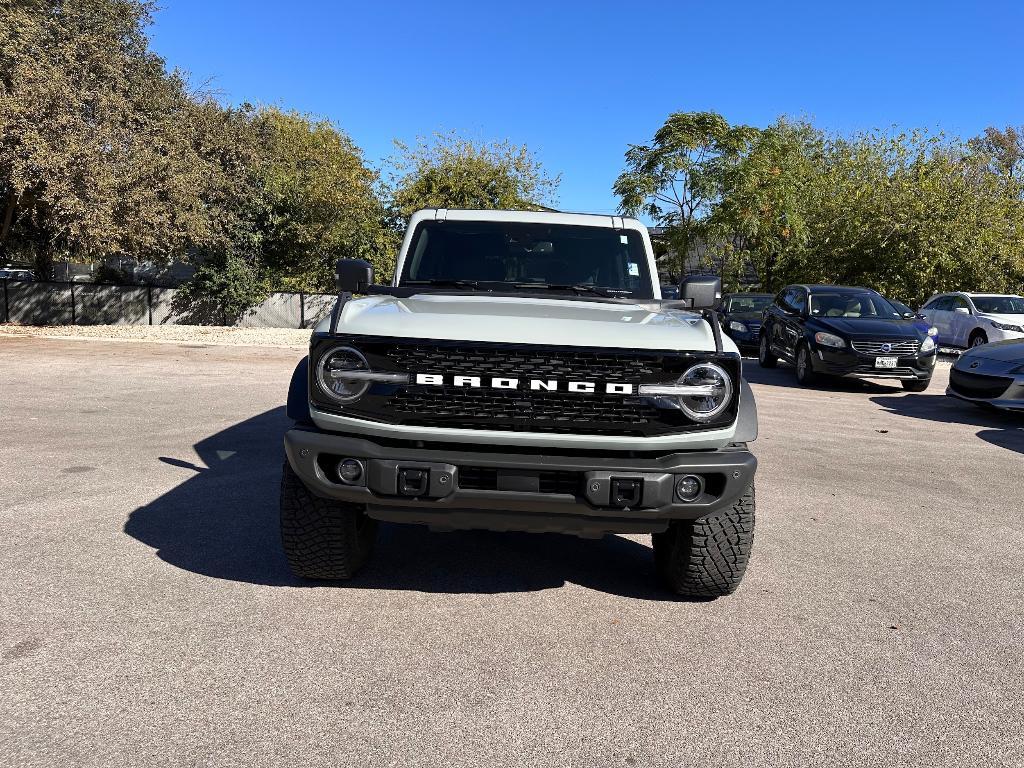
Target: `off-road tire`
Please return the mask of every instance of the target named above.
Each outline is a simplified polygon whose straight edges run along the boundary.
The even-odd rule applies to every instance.
[[[770,344],[768,337],[762,333],[759,343],[759,352],[758,357],[759,363],[762,368],[775,368],[778,363],[778,358],[771,353]]]
[[[902,385],[905,390],[911,392],[924,392],[928,387],[930,383],[930,379],[925,380],[902,380]]]
[[[342,580],[351,578],[368,560],[373,551],[377,530],[377,522],[366,515],[364,506],[323,499],[312,494],[285,459],[281,483],[280,512],[281,535],[284,551],[291,570],[297,577],[318,580]]]
[[[813,365],[812,352],[806,342],[801,342],[796,349],[795,368],[798,383],[804,386],[811,386],[815,384],[819,378],[818,374],[814,371]],[[801,355],[806,355],[806,366],[801,368]]]
[[[976,330],[971,335],[968,342],[968,349],[988,343],[988,338],[984,331]]]
[[[755,519],[755,491],[752,483],[731,507],[693,521],[673,521],[665,532],[652,535],[655,562],[659,576],[669,589],[682,596],[698,598],[715,598],[733,593],[739,586],[747,567],[752,547]]]

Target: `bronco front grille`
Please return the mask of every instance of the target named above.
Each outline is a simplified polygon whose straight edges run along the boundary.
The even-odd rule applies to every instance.
[[[915,340],[896,340],[892,341],[878,340],[857,340],[852,342],[853,349],[859,353],[871,355],[916,356],[922,343]]]
[[[606,381],[630,381],[657,371],[652,362],[634,355],[579,351],[556,351],[540,349],[519,349],[497,354],[495,350],[473,346],[414,345],[398,347],[388,351],[388,356],[400,370],[419,371],[441,370],[454,374],[473,374],[485,376],[507,376],[525,378],[571,378],[598,379]]]
[[[691,420],[680,410],[662,406],[637,394],[640,384],[673,382],[692,365],[713,358],[729,372],[738,393],[740,380],[740,362],[737,355],[692,352],[584,348],[476,342],[423,341],[377,337],[346,337],[344,342],[362,351],[372,371],[409,373],[409,384],[375,383],[359,401],[341,407],[320,396],[314,382],[310,392],[317,407],[355,418],[419,427],[573,434],[648,436],[722,428],[735,420],[738,407],[736,396],[724,412],[707,424]],[[341,337],[327,337],[317,342],[310,358],[342,342]],[[569,383],[586,382],[590,390],[569,390]],[[519,382],[508,388],[493,385],[494,380]],[[476,384],[456,385],[455,378],[471,378]],[[543,382],[546,386],[534,388],[533,382]],[[434,381],[419,381],[420,374]]]

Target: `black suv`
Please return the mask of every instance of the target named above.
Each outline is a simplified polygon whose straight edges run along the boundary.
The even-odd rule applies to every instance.
[[[734,293],[724,296],[719,310],[722,329],[732,338],[741,351],[756,350],[758,346],[763,312],[771,303],[773,298],[772,294],[754,293]]]
[[[825,285],[791,285],[782,290],[764,314],[759,347],[759,361],[762,367],[773,368],[780,358],[794,364],[798,381],[805,385],[811,384],[819,374],[850,377],[899,379],[906,390],[917,392],[926,390],[931,379],[936,359],[935,343],[926,330],[912,318],[907,318],[879,293],[866,288]]]

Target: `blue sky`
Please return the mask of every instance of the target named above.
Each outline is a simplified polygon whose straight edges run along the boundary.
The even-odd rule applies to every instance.
[[[646,142],[671,111],[716,110],[732,122],[764,126],[781,114],[810,117],[819,127],[844,132],[890,127],[925,127],[967,137],[991,125],[1024,125],[1024,2],[767,2],[517,2],[367,3],[247,0],[164,0],[151,31],[154,50],[197,83],[210,80],[226,103],[268,103],[328,117],[347,132],[375,164],[393,153],[392,141],[454,129],[472,137],[529,144],[550,172],[563,174],[557,205],[566,210],[612,212],[617,204],[610,190],[628,144]]]

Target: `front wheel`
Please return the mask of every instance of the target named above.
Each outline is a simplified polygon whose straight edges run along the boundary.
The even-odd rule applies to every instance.
[[[986,344],[988,341],[986,334],[982,331],[976,331],[971,336],[969,342],[969,348],[977,347]]]
[[[902,385],[905,390],[911,392],[922,392],[926,390],[930,383],[930,379],[921,380],[903,380]]]
[[[666,532],[651,535],[656,565],[661,580],[675,593],[688,597],[713,598],[731,594],[737,589],[746,571],[752,547],[755,519],[755,493],[752,483],[731,507],[693,521],[673,521]]]
[[[285,459],[281,484],[280,509],[281,536],[286,557],[292,572],[300,578],[323,580],[339,580],[351,578],[369,559],[374,547],[378,522],[367,516],[362,505],[332,501],[315,496],[309,491]]]
[[[771,353],[768,337],[764,332],[760,335],[759,354],[758,358],[760,366],[764,368],[776,368],[779,359]]]
[[[796,359],[796,376],[798,383],[804,386],[809,386],[815,383],[817,376],[813,369],[810,349],[806,343],[803,343],[798,347]]]

